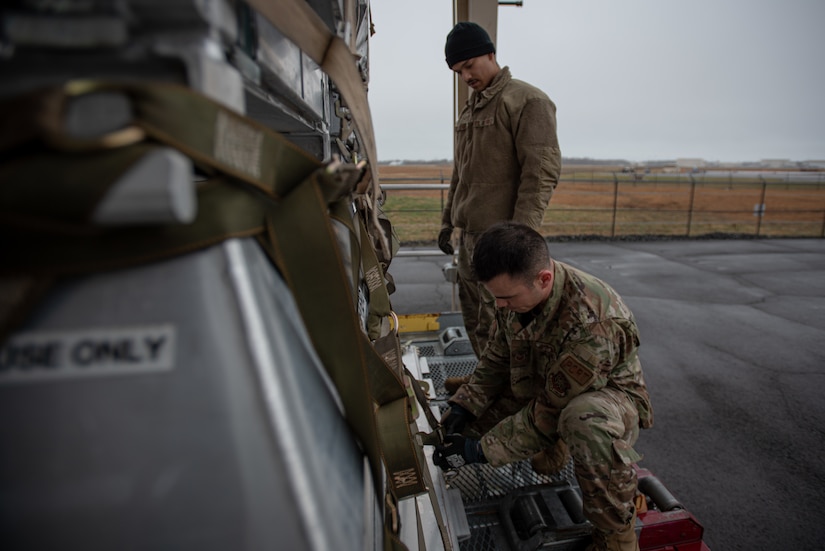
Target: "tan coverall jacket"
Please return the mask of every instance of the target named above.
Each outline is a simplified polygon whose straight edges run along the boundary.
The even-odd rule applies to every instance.
[[[557,140],[555,106],[545,93],[530,84],[512,78],[508,67],[503,67],[485,90],[473,93],[461,113],[455,129],[454,167],[447,201],[442,217],[442,227],[460,228],[470,233],[480,233],[496,222],[511,220],[524,223],[535,229],[540,227],[545,210],[558,181],[561,168],[561,154]]]

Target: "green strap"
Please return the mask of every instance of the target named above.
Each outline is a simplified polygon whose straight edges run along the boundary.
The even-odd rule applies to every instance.
[[[367,324],[370,338],[374,340],[381,336],[383,321],[390,316],[392,312],[389,295],[386,285],[384,271],[372,246],[371,239],[362,220],[359,218],[358,222],[362,247],[361,260],[365,280],[370,294],[369,313]],[[393,329],[397,331],[397,326]]]
[[[102,228],[88,225],[78,220],[86,208],[67,199],[64,203],[66,213],[59,215],[47,212],[55,206],[48,193],[39,201],[46,212],[42,214],[33,210],[10,216],[0,215],[0,248],[3,252],[0,274],[11,275],[22,274],[55,277],[128,267],[192,252],[218,243],[229,238],[252,236],[264,232],[266,206],[258,197],[223,179],[217,178],[199,186],[197,215],[193,223],[137,227]],[[63,187],[77,183],[77,189],[82,189],[84,183],[95,185],[95,174],[91,164],[52,161],[41,164],[54,172],[52,183],[55,187]],[[22,187],[35,180],[25,178],[14,182]],[[77,172],[78,167],[89,170]]]
[[[374,480],[382,480],[380,468],[382,453],[389,475],[389,482],[396,496],[400,498],[425,492],[410,428],[409,408],[406,391],[398,378],[393,375],[367,339],[356,316],[339,252],[326,215],[326,209],[315,176],[308,179],[273,208],[269,223],[277,262],[294,293],[309,333],[325,366],[342,397],[347,415],[372,461]]]
[[[346,230],[349,242],[349,255],[343,255],[342,260],[349,279],[350,289],[353,296],[357,296],[361,282],[361,265],[358,261],[361,254],[359,245],[353,227],[353,219],[351,199],[348,196],[345,200],[339,200],[335,201],[331,204],[326,201],[329,206],[329,212],[330,218],[340,225],[339,230]]]
[[[370,294],[368,327],[377,326],[380,321],[392,314],[391,303],[387,287],[385,282],[383,268],[379,262],[374,249],[369,245],[370,237],[363,222],[359,220],[362,248],[362,262],[365,276]],[[403,366],[397,332],[397,321],[393,333],[385,337],[381,337],[370,335],[376,342],[376,347],[387,362],[394,370],[399,377],[407,377],[411,389],[417,401],[420,405],[431,428],[435,430],[439,428],[440,424],[430,409],[428,399],[410,371]]]
[[[439,422],[430,408],[429,400],[413,375],[403,364],[396,322],[396,327],[388,335],[378,338],[375,342],[375,347],[382,355],[388,365],[406,381],[406,387],[411,389],[432,430],[433,443],[440,443],[443,438]],[[391,314],[391,303],[385,283],[383,270],[372,247],[363,221],[359,220],[362,246],[362,260],[365,276],[370,293],[370,317],[373,323]],[[435,490],[435,486],[426,463],[423,448],[419,445],[414,449],[422,466],[421,475],[427,489],[444,546],[446,550],[451,550],[451,542],[442,511]],[[426,549],[417,498],[411,498],[415,500],[415,508],[420,550]],[[382,381],[381,373],[372,373],[372,380],[377,382]],[[391,384],[389,380],[384,384]]]
[[[247,183],[276,198],[287,193],[321,164],[316,159],[267,127],[185,87],[173,84],[133,84],[127,85],[80,82],[69,88],[70,94],[102,89],[123,91],[129,94],[134,106],[134,122],[152,138],[175,147],[194,160]]]
[[[432,443],[439,443],[443,437],[440,432],[440,424],[430,409],[429,401],[423,390],[409,370],[403,364],[396,326],[389,334],[377,338],[374,344],[375,350],[382,356],[385,366],[375,362],[370,362],[370,378],[373,396],[379,403],[390,402],[400,397],[393,392],[397,390],[398,379],[393,374],[406,379],[406,387],[411,389],[433,431],[428,435],[417,436],[432,439]],[[369,235],[362,220],[358,218],[361,246],[361,260],[370,295],[370,314],[371,322],[368,326],[373,326],[391,314],[391,303],[384,279],[383,269],[378,260]],[[451,542],[445,520],[435,492],[435,486],[428,469],[422,447],[419,445],[415,447],[415,453],[421,466],[420,473],[429,496],[439,530],[445,549],[451,549]],[[426,548],[417,499],[414,497],[420,550]],[[353,231],[352,224],[348,223],[351,217],[342,217],[341,222]],[[389,428],[379,426],[379,432]]]
[[[201,166],[246,182],[273,198],[284,195],[321,164],[317,160],[276,132],[184,86],[172,83],[77,80],[28,95],[3,101],[0,105],[0,118],[12,117],[20,121],[27,120],[27,130],[18,136],[0,133],[0,148],[9,149],[37,139],[56,149],[69,152],[108,151],[149,138],[177,149]],[[68,136],[63,127],[63,114],[72,98],[100,92],[117,92],[129,97],[133,111],[132,128],[116,132],[116,139],[106,136],[89,140]]]

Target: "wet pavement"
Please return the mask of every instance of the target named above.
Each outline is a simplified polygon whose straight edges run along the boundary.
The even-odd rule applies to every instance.
[[[655,427],[642,433],[636,448],[646,456],[640,465],[653,471],[706,528],[705,540],[713,551],[801,549],[821,548],[825,534],[825,398],[825,239],[749,239],[741,240],[607,241],[550,242],[552,256],[606,280],[622,295],[635,313],[642,337],[641,359],[655,410]],[[453,288],[441,272],[451,258],[405,247],[389,268],[398,290],[391,297],[396,313],[442,313],[453,309]]]

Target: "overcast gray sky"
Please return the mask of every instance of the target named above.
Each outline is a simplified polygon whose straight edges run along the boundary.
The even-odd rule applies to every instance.
[[[523,8],[500,6],[497,48],[498,64],[510,66],[513,76],[542,88],[557,105],[558,135],[564,157],[617,158],[638,161],[696,157],[711,161],[734,162],[766,159],[825,160],[825,0],[524,0]],[[452,25],[451,0],[371,0],[375,32],[370,45],[371,78],[369,96],[380,159],[452,159],[452,76],[444,60],[444,40]]]

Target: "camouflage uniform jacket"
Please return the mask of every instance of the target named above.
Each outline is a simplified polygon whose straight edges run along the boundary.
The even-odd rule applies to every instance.
[[[553,261],[554,281],[550,297],[534,311],[535,317],[523,327],[516,312],[498,308],[491,338],[470,381],[461,387],[451,399],[479,417],[503,394],[514,397],[522,409],[502,419],[482,437],[482,447],[489,462],[496,466],[527,458],[548,447],[558,438],[558,422],[561,411],[577,395],[609,387],[625,392],[638,411],[640,428],[652,426],[653,415],[638,356],[639,335],[632,313],[613,289],[597,278],[558,261]]]
[[[544,92],[522,81],[512,78],[508,67],[503,67],[484,91],[472,93],[460,114],[455,127],[454,167],[446,205],[442,215],[442,227],[457,227],[471,233],[480,233],[496,222],[512,220],[526,224],[535,229],[540,226],[548,203],[557,184],[561,167],[561,157],[556,130],[556,107]]]

